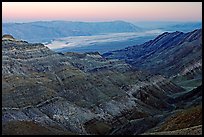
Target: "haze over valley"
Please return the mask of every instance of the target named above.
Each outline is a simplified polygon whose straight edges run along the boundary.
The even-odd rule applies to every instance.
[[[143,26],[139,23],[135,24],[123,21],[101,22],[83,22],[61,21],[37,21],[39,22],[21,23],[3,23],[3,34],[10,34],[18,39],[25,40],[29,42],[42,42],[51,49],[55,51],[65,52],[69,51],[76,52],[93,52],[97,51],[103,53],[110,51],[119,49],[134,45],[141,44],[156,37],[156,36],[165,32],[181,31],[188,32],[202,27],[202,22],[169,22],[171,23],[163,22],[143,22]],[[136,25],[139,24],[140,28]]]

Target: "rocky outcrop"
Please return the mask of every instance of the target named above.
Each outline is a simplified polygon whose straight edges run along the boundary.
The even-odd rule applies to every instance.
[[[14,40],[14,37],[12,35],[6,34],[2,36],[2,40]]]

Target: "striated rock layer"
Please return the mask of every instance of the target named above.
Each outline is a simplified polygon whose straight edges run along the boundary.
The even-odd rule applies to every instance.
[[[177,107],[174,95],[186,91],[161,75],[153,75],[136,69],[123,61],[116,59],[107,59],[103,57],[98,53],[87,53],[83,54],[75,53],[56,53],[47,48],[43,44],[37,43],[32,44],[27,42],[13,39],[2,39],[2,120],[4,127],[3,134],[9,134],[10,130],[17,124],[23,128],[27,127],[30,131],[30,126],[34,127],[30,134],[38,132],[45,134],[52,129],[57,134],[118,134],[119,129],[123,129],[124,133],[128,131],[122,127],[131,126],[130,130],[141,125],[141,129],[128,133],[137,134],[142,133],[148,129],[153,127],[164,119],[166,115],[162,115],[174,110]],[[41,128],[46,132],[39,132]],[[145,125],[138,124],[144,122],[145,119]],[[28,134],[22,131],[22,134]]]
[[[103,54],[103,58],[104,57],[111,59],[118,59],[122,60],[140,70],[147,71],[154,74],[160,74],[166,77],[170,78],[181,86],[185,88],[186,87],[196,87],[201,85],[202,77],[202,29],[198,29],[191,32],[186,33],[180,32],[176,32],[170,33],[166,32],[160,35],[153,40],[151,40],[143,44],[139,45],[132,46],[127,48]],[[194,82],[191,81],[194,80]]]

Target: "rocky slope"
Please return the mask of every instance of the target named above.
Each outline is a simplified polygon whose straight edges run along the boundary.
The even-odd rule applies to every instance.
[[[188,128],[181,129],[172,131],[165,131],[161,132],[147,133],[141,134],[144,135],[202,135],[202,125],[198,125],[200,126],[196,126]]]
[[[169,80],[160,75],[153,75],[136,69],[123,61],[116,59],[107,59],[102,56],[98,52],[81,54],[77,53],[56,53],[39,43],[32,44],[24,41],[20,41],[13,38],[2,37],[2,112],[3,134],[29,134],[23,130],[14,130],[16,125],[30,131],[30,134],[46,134],[51,130],[50,134],[118,134],[118,130],[126,132],[123,127],[127,127],[131,126],[130,130],[138,126],[142,127],[128,133],[139,134],[155,126],[164,119],[169,112],[176,109],[174,96],[185,91],[184,89],[178,86]],[[141,126],[141,122],[146,124]],[[42,133],[40,129],[45,129]]]
[[[202,133],[202,105],[200,101],[200,104],[195,106],[192,106],[186,109],[179,109],[175,111],[173,111],[171,115],[167,117],[164,121],[160,123],[155,127],[151,129],[145,133],[144,134],[148,135],[148,134],[152,135],[150,134],[171,135],[179,135],[177,134],[184,135],[201,135]]]
[[[201,135],[202,133],[202,86],[199,87],[189,92],[185,93],[175,96],[177,94],[174,94],[173,104],[175,105],[176,109],[173,110],[166,113],[159,113],[162,115],[155,115],[151,117],[148,117],[131,120],[130,121],[119,128],[110,133],[110,134],[119,135],[137,135],[142,133],[142,135]]]
[[[156,74],[160,74],[166,77],[171,78],[176,83],[186,88],[187,83],[192,83],[192,87],[196,87],[201,85],[202,77],[202,29],[198,29],[191,32],[186,33],[180,32],[176,32],[170,33],[166,32],[160,35],[153,40],[151,40],[143,44],[130,47],[124,49],[111,52],[103,54],[103,58],[104,57],[111,59],[118,59],[123,60],[127,63],[130,64],[136,68],[144,71],[145,70],[151,73]],[[188,80],[195,80],[194,83]]]

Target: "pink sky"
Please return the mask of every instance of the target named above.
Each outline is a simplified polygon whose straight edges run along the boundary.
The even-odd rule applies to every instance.
[[[29,21],[50,20],[59,20],[80,21],[107,21],[114,20],[137,21],[202,21],[202,2],[2,2],[2,16],[3,22],[25,22]]]

